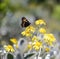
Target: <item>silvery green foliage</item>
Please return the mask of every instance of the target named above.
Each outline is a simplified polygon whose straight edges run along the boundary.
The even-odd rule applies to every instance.
[[[18,41],[19,52],[20,51],[22,52],[20,52],[23,56],[24,54],[24,59],[33,59],[36,55],[36,53],[35,52],[31,52],[31,54],[28,50],[28,52],[25,52],[28,44],[27,38],[20,38]]]
[[[4,59],[4,57],[6,53],[6,52],[0,45],[0,59]]]
[[[56,55],[55,59],[60,59],[60,51],[59,54]]]
[[[42,49],[41,52],[39,50],[38,53],[36,51],[30,51],[30,52],[28,51],[28,52],[25,52],[26,51],[27,45],[28,44],[27,38],[21,38],[18,40],[18,49],[15,49],[15,52],[14,53],[8,52],[2,54],[1,56],[4,56],[1,59],[9,59],[7,58],[8,56],[10,57],[11,56],[11,58],[13,58],[13,59],[55,59],[56,58],[56,59],[59,59],[60,56],[60,52],[59,51],[57,52],[56,48],[58,48],[58,47],[53,48],[49,53],[45,52],[44,51],[42,52]],[[40,52],[40,55],[38,55],[39,53]],[[3,50],[2,52],[5,51],[2,49]],[[26,54],[24,55],[24,54]],[[9,56],[9,55],[11,55]],[[59,44],[58,45],[59,45]],[[55,50],[54,49],[55,49]],[[56,51],[55,50],[56,50]],[[58,53],[59,52],[59,53]],[[9,55],[8,54],[9,54]]]
[[[46,59],[50,59],[50,54],[47,54],[45,58]]]
[[[23,53],[25,52],[28,45],[28,40],[27,42],[26,38],[20,38],[18,41],[18,46],[20,51]]]
[[[38,57],[38,59],[42,59],[42,57]],[[37,59],[35,56],[34,59]]]
[[[19,50],[16,50],[15,54],[14,52],[14,59],[24,59],[23,53]]]

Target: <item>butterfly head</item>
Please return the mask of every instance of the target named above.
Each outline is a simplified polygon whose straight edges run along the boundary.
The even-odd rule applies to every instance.
[[[22,17],[22,22],[27,22],[27,19],[24,17]]]

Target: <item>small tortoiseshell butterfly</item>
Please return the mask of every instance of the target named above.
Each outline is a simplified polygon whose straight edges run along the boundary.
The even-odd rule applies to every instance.
[[[22,21],[21,25],[22,27],[26,27],[30,25],[31,23],[24,17],[22,17]]]

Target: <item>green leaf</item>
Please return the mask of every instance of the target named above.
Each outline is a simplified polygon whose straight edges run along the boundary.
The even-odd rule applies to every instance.
[[[29,54],[25,57],[23,58],[25,59],[29,58],[34,55],[34,53],[30,53],[32,54]]]
[[[13,55],[10,54],[10,52],[7,56],[7,59],[13,59]]]
[[[55,6],[54,11],[52,14],[53,17],[57,19],[60,19],[60,5],[56,5],[58,6]]]

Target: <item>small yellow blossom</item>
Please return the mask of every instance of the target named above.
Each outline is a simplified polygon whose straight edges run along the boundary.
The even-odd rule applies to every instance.
[[[40,19],[34,22],[36,23],[34,24],[38,25],[42,24],[46,25],[47,24],[43,21],[45,20]]]
[[[45,34],[46,32],[47,31],[43,28],[40,28],[39,31],[40,33]]]
[[[45,51],[48,52],[51,50],[47,47],[46,49],[45,47]]]
[[[15,51],[11,45],[6,45],[8,46],[4,46],[5,50],[8,52],[14,52]]]
[[[16,38],[11,38],[10,41],[15,44],[19,43],[18,42]]]
[[[38,40],[37,36],[33,36],[32,41],[34,41]]]
[[[33,35],[31,33],[27,33],[26,36],[27,37],[29,37]]]
[[[25,34],[25,36],[30,37],[28,36],[32,36],[32,34],[28,31],[26,29]]]
[[[42,49],[42,42],[40,42],[36,41],[34,45],[33,43],[33,48],[38,51],[41,47]]]
[[[54,38],[53,34],[44,34],[44,40],[47,44],[52,45],[54,41],[55,42],[56,41],[55,36]]]
[[[41,48],[37,46],[34,46],[34,49],[37,51]]]
[[[30,44],[28,44],[28,49],[31,50],[32,49],[32,45]]]
[[[30,25],[30,27],[29,25],[26,29],[26,31],[33,32],[34,33],[35,32],[35,28],[34,27]]]
[[[23,36],[27,36],[28,37],[33,35],[29,32],[31,31],[26,30],[21,33]]]
[[[24,37],[26,33],[25,32],[24,30],[21,34],[22,34]]]

